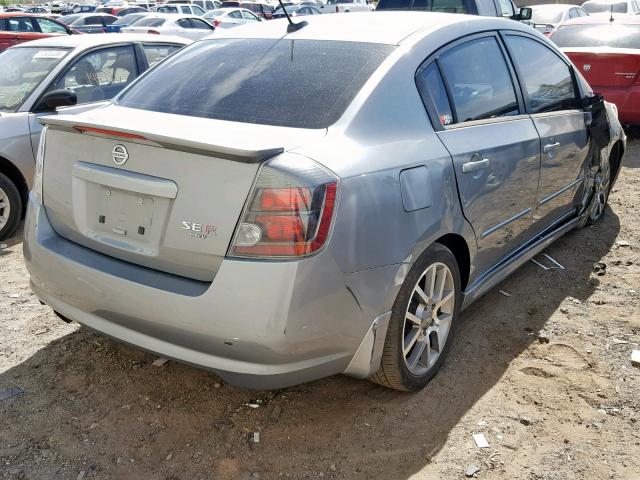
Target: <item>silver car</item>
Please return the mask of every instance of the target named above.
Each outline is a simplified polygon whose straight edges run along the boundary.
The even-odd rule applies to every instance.
[[[93,108],[112,98],[148,68],[191,41],[179,38],[144,35],[74,35],[37,40],[8,49],[0,54],[0,239],[10,236],[16,229],[24,211],[32,178],[39,138],[42,127],[38,121],[42,115],[51,115],[59,107],[67,114]]]
[[[539,32],[511,20],[459,15],[409,12],[308,16],[307,23],[289,27],[284,19],[233,29],[187,47],[130,86],[111,105],[75,116],[47,117],[38,155],[37,173],[27,215],[24,251],[34,293],[61,315],[116,338],[170,358],[212,369],[233,385],[257,388],[281,387],[342,372],[405,391],[423,388],[441,365],[463,309],[564,233],[602,216],[609,191],[619,169],[626,140],[611,104],[601,108],[599,117],[585,110],[591,90],[564,55]],[[596,121],[605,126],[604,149],[595,148],[586,126]]]

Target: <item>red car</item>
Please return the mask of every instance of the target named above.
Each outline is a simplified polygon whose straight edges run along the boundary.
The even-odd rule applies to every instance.
[[[550,39],[560,47],[586,79],[596,93],[602,94],[608,102],[616,103],[620,120],[623,124],[640,125],[640,15],[616,15],[612,21],[610,15],[595,15],[570,20],[562,24],[550,34]]]
[[[32,40],[58,35],[68,35],[74,33],[72,29],[61,23],[45,16],[31,14],[17,13],[5,13],[0,15],[0,52],[14,45]]]

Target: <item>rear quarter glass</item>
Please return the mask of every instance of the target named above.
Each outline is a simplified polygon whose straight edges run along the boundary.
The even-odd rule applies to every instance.
[[[238,122],[311,129],[326,128],[336,122],[371,75],[395,47],[387,45],[357,42],[274,39],[221,39],[200,42],[176,54],[138,82],[119,99],[118,104],[127,107],[160,112]]]

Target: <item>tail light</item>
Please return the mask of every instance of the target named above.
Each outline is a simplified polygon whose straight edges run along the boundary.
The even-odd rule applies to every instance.
[[[159,35],[160,33],[159,31],[151,29],[150,29],[146,32],[149,34],[154,34]]]
[[[339,6],[336,6],[335,8],[335,12],[338,13],[340,13]]]
[[[249,200],[235,233],[229,253],[233,257],[286,258],[293,258],[306,256],[318,251],[326,244],[332,227],[338,192],[338,179],[331,173],[310,159],[295,156],[287,157],[283,156],[268,162],[260,171],[258,178],[249,196]]]
[[[215,27],[217,27],[221,24],[221,20],[219,19],[215,19],[213,23],[214,28]]]
[[[46,135],[48,127],[44,126],[41,133],[36,158],[36,162],[33,181],[32,192],[35,198],[39,203],[43,203],[43,178],[44,158],[46,143]]]

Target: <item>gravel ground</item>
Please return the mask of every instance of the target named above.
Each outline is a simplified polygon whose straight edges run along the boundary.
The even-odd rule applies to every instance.
[[[116,342],[74,324],[64,323],[30,293],[18,234],[0,254],[0,394],[17,388],[22,394],[0,401],[0,479],[278,479],[282,478],[389,479],[458,479],[475,470],[477,479],[640,479],[640,370],[630,364],[631,351],[640,346],[640,141],[632,142],[605,218],[598,225],[568,234],[546,250],[567,269],[544,271],[530,262],[461,315],[459,331],[443,369],[426,390],[412,395],[390,391],[366,382],[339,376],[271,393],[233,390],[212,373],[173,362],[153,367],[154,356]],[[483,433],[490,446],[478,449],[471,435]]]

